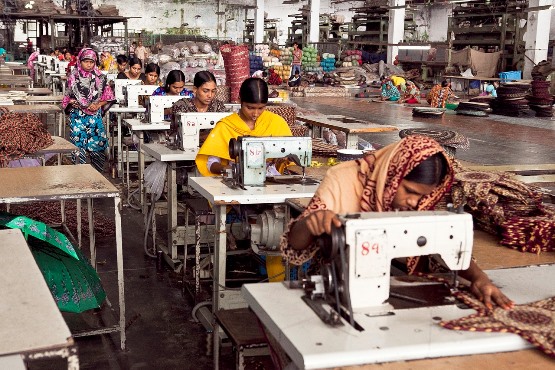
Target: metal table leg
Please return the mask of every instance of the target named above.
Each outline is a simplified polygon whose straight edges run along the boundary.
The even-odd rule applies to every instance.
[[[114,197],[114,201],[115,223],[117,258],[118,283],[119,293],[119,299],[120,315],[119,319],[120,341],[122,350],[126,350],[126,335],[125,305],[124,282],[123,248],[122,243],[121,216],[121,198],[118,196]]]
[[[215,219],[215,247],[213,287],[213,298],[212,302],[213,322],[213,355],[214,369],[217,370],[219,366],[220,329],[214,314],[220,309],[220,299],[225,297],[226,257],[226,205],[214,205]]]
[[[171,258],[174,262],[178,259],[177,248],[177,218],[178,214],[177,199],[176,168],[176,164],[174,161],[167,163],[167,187],[168,191],[167,198],[167,203],[168,207],[167,212],[168,229],[167,242],[168,249],[171,249]]]

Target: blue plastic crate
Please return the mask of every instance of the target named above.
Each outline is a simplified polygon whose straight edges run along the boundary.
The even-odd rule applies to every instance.
[[[499,73],[499,77],[501,80],[501,82],[506,82],[514,80],[521,80],[522,78],[522,71],[509,71],[507,72],[501,72]]]

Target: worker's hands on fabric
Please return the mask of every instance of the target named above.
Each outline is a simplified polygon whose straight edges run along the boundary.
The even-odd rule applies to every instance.
[[[89,110],[93,112],[98,111],[96,110],[100,109],[100,104],[98,103],[92,103],[86,108]]]
[[[77,100],[71,100],[70,103],[71,106],[75,108],[80,108],[80,106]]]
[[[510,309],[514,307],[514,302],[508,298],[505,294],[503,294],[499,288],[491,282],[487,276],[479,278],[472,282],[471,291],[477,298],[481,300],[488,309],[493,309],[493,303],[498,305],[504,309]]]
[[[307,230],[314,236],[318,236],[324,234],[331,234],[332,226],[341,227],[341,222],[333,211],[325,210],[320,210],[314,212],[307,216],[304,220]]]

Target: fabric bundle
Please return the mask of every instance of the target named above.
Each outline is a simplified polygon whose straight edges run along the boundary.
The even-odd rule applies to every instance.
[[[319,57],[317,54],[317,49],[313,47],[307,46],[305,46],[302,50],[302,64],[303,70],[307,71],[311,71],[311,69],[315,67],[319,67]]]
[[[250,54],[249,52],[249,61],[250,75],[259,70],[263,70],[264,66],[263,62],[262,57],[255,54],[256,53],[251,52]]]
[[[21,158],[26,154],[34,153],[53,144],[52,136],[48,133],[46,126],[42,123],[37,115],[28,113],[18,113],[10,112],[5,108],[0,108],[0,167],[6,167],[9,161]]]
[[[362,51],[358,50],[346,50],[342,53],[341,58],[341,66],[343,67],[347,67],[358,66],[362,65]]]
[[[224,66],[226,73],[226,83],[230,88],[230,101],[236,104],[239,100],[239,89],[244,80],[245,80],[251,76],[249,68],[249,51],[246,45],[235,46],[225,45],[220,49],[224,62]]]
[[[412,135],[418,135],[430,137],[439,143],[445,150],[448,154],[454,157],[457,149],[467,150],[469,147],[469,141],[467,137],[457,132],[448,130],[439,130],[415,128],[402,129],[399,133],[400,139]]]
[[[457,114],[461,115],[472,116],[486,117],[492,110],[489,103],[473,102],[460,102],[455,110]]]
[[[335,62],[336,64],[335,56],[334,54],[326,53],[322,54],[322,59],[320,64],[324,72],[330,72],[335,70]]]
[[[529,108],[528,100],[526,99],[527,93],[530,87],[530,84],[518,83],[508,83],[501,86],[497,89],[497,98],[491,101],[491,106],[494,113],[497,114],[511,116],[516,116],[525,115]]]
[[[550,81],[534,80],[532,83],[532,94],[525,96],[529,102],[530,109],[534,110],[537,117],[553,117],[553,97],[549,92],[549,88],[551,83]]]
[[[542,203],[542,194],[539,188],[524,183],[516,179],[511,174],[503,172],[499,173],[475,171],[467,171],[463,170],[455,175],[455,181],[452,188],[451,197],[455,208],[464,205],[473,216],[478,227],[494,235],[502,237],[501,244],[523,251],[537,253],[553,249],[553,230],[555,219],[555,211],[552,206]]]

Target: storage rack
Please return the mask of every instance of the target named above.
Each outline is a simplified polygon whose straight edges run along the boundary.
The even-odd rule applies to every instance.
[[[279,19],[264,19],[264,31],[263,42],[268,43],[273,42],[274,39],[277,39],[277,24],[279,21]],[[245,23],[245,27],[243,33],[243,42],[247,44],[254,44],[254,19],[247,19]]]
[[[300,45],[304,45],[308,44],[309,25],[307,16],[301,13],[302,14],[295,14],[288,16],[294,18],[291,23],[291,27],[288,28],[288,43],[293,45],[294,41]],[[326,41],[329,39],[340,39],[342,36],[342,32],[341,27],[343,24],[333,21],[329,14],[320,14],[319,19],[319,41]],[[306,9],[300,9],[304,13]]]
[[[525,44],[523,40],[523,35],[527,28],[520,28],[521,20],[526,20],[527,14],[523,11],[527,6],[526,1],[498,1],[471,3],[454,7],[452,15],[449,19],[447,39],[451,44],[453,50],[459,50],[468,47],[477,47],[486,52],[503,51],[500,70],[513,69],[520,69],[520,64],[524,62],[524,56]]]

